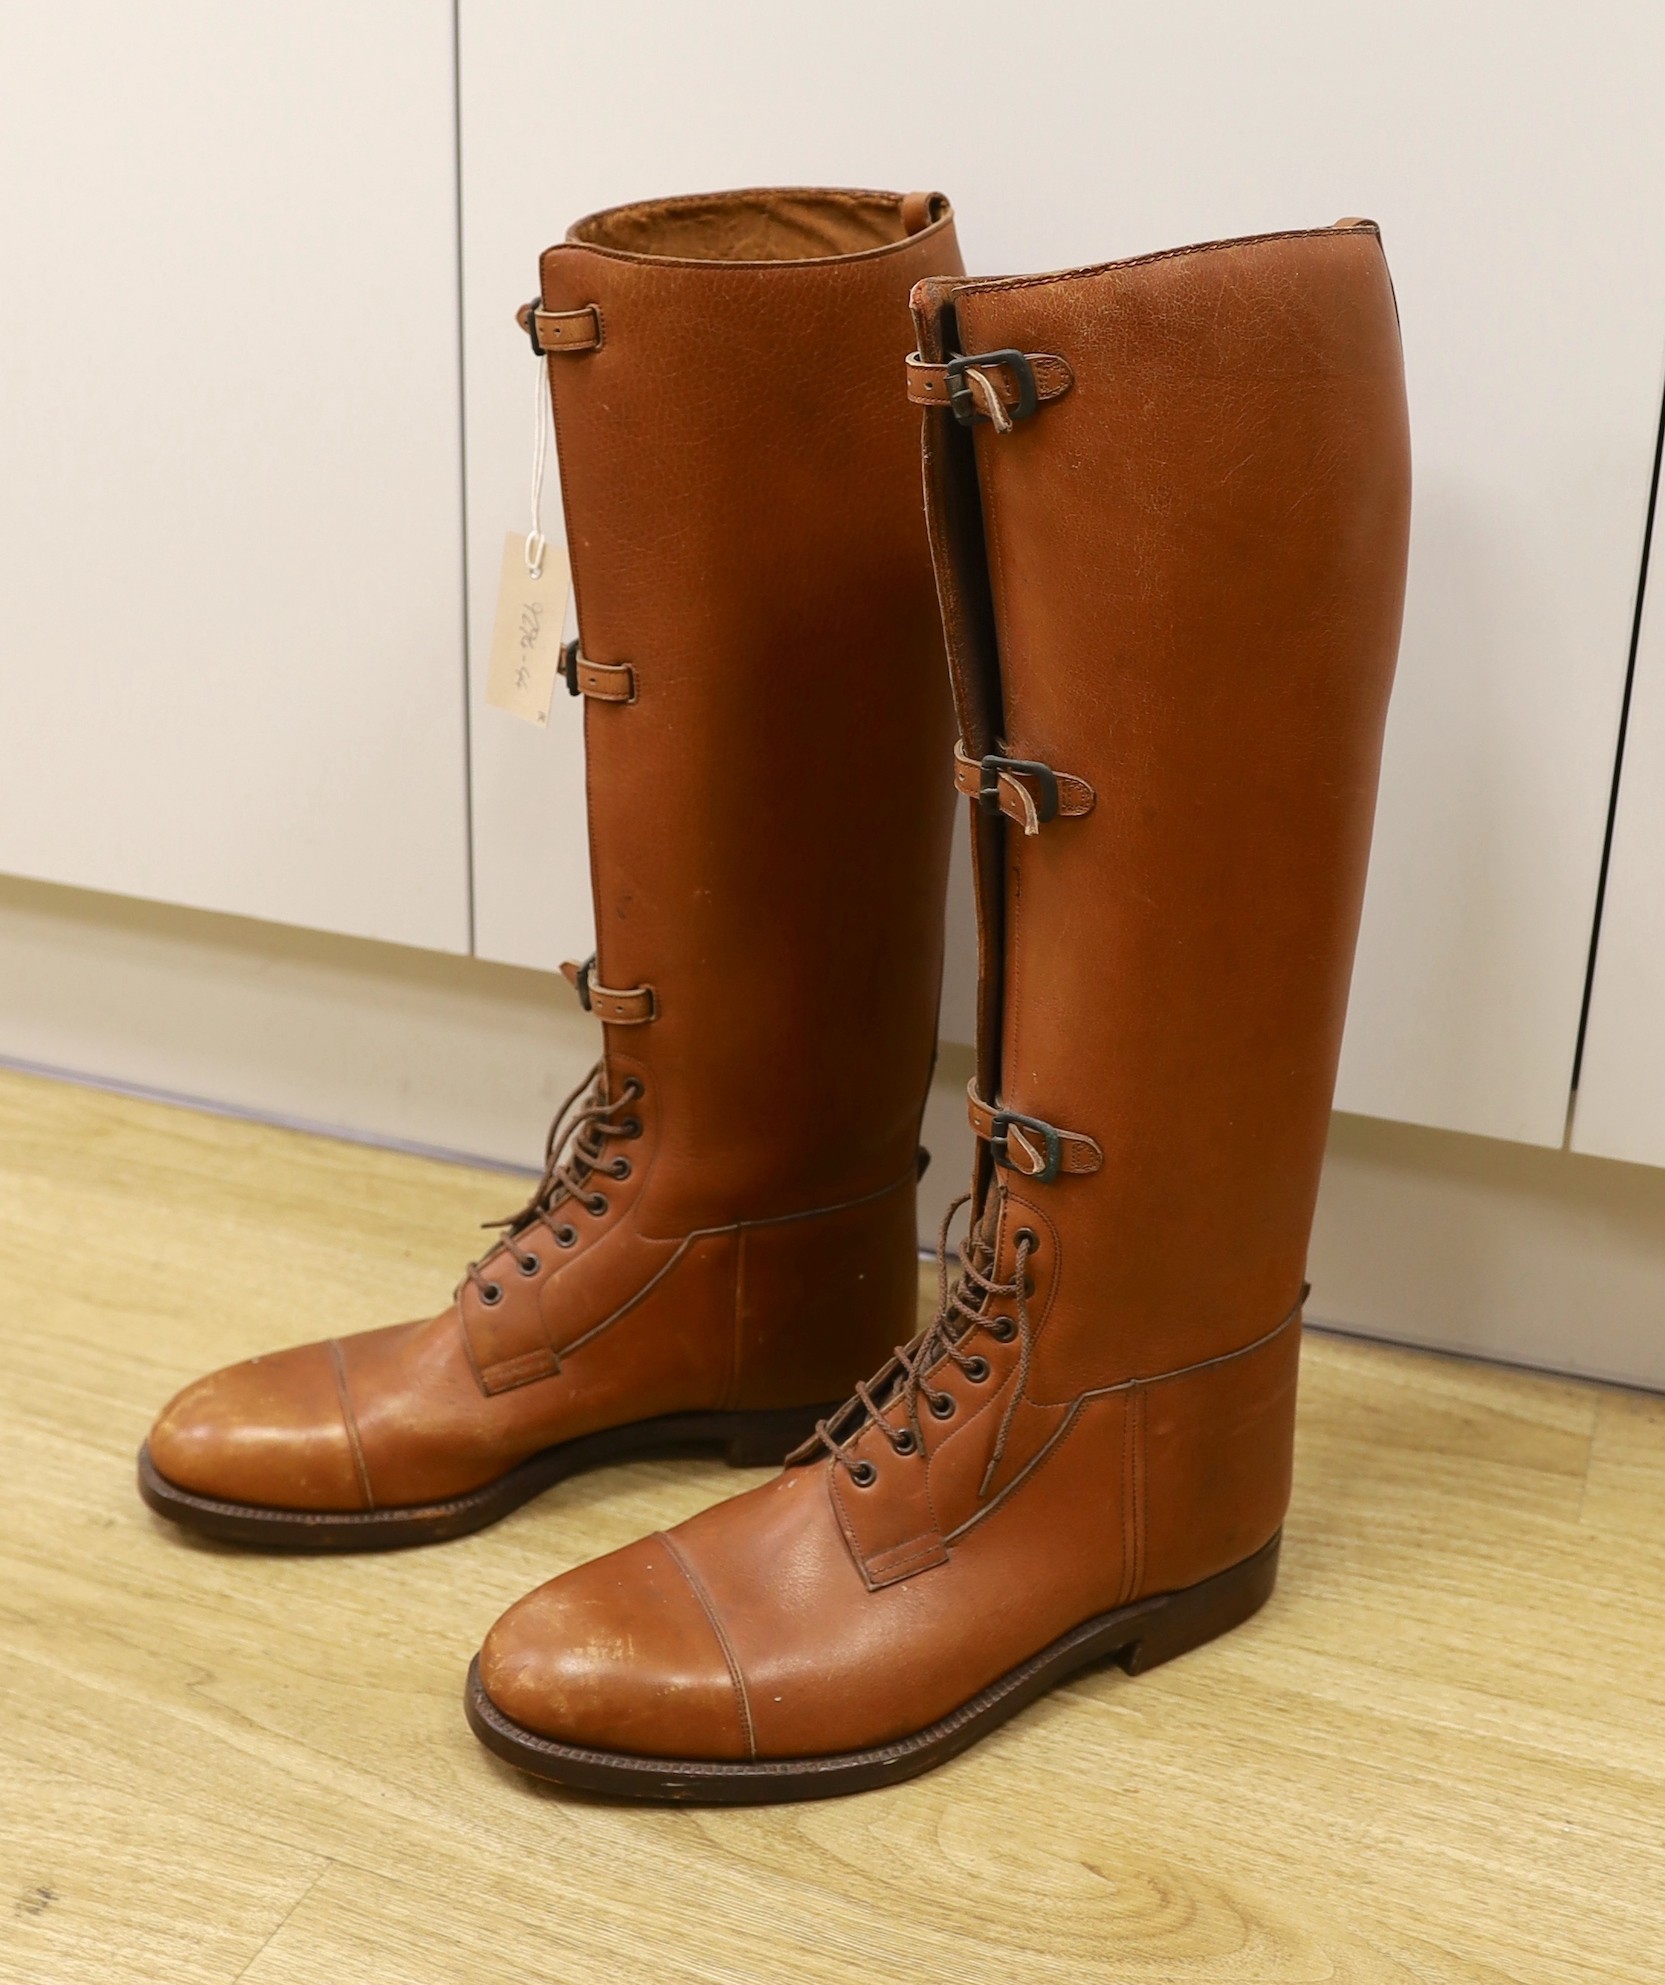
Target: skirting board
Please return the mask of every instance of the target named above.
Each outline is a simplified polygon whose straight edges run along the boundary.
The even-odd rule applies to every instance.
[[[551,1113],[596,1057],[600,1032],[560,978],[523,970],[0,877],[0,1061],[468,1162],[535,1170]],[[1346,1331],[1581,1375],[1665,1389],[1665,1171],[1362,1118],[1334,1119],[1311,1252],[1312,1319]],[[923,1137],[934,1158],[921,1195],[921,1244],[933,1246],[942,1208],[965,1187],[970,1147],[963,1102],[969,1052],[943,1044]]]

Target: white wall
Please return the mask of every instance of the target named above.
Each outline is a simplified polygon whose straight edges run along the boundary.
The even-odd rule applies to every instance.
[[[60,0],[0,11],[0,815],[0,870],[445,950],[468,948],[452,28],[449,0],[293,0],[279,8],[226,7],[199,0]]]
[[[1634,6],[1289,0],[1253,9],[1204,0],[1151,5],[971,0],[921,25],[872,0],[782,9],[771,0],[554,10],[536,0],[461,0],[470,539],[477,674],[490,612],[477,587],[525,504],[527,358],[510,311],[534,287],[537,251],[586,210],[654,192],[773,181],[944,186],[956,199],[969,264],[984,272],[1065,266],[1212,236],[1371,214],[1382,222],[1403,310],[1417,462],[1410,606],[1340,1098],[1346,1109],[1553,1145],[1563,1138],[1665,358],[1665,240],[1654,223],[1664,152],[1665,11]],[[584,947],[589,927],[578,858],[576,723],[511,737],[506,718],[476,731],[482,950],[540,966]],[[967,1031],[972,964],[967,899],[959,894],[947,1030]]]

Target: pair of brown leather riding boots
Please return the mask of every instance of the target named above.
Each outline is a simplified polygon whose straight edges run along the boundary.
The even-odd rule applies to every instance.
[[[786,1463],[775,1480],[539,1588],[494,1625],[467,1682],[476,1734],[525,1770],[596,1792],[726,1802],[809,1796],[896,1781],[958,1752],[1072,1669],[1111,1656],[1136,1673],[1244,1621],[1271,1591],[1289,1485],[1304,1262],[1337,1063],[1402,601],[1410,490],[1396,310],[1376,228],[1366,222],[1220,243],[1044,277],[966,281],[943,197],[771,190],[649,203],[592,216],[542,257],[540,301],[522,316],[549,373],[581,634],[565,672],[584,709],[598,952],[575,976],[603,1031],[602,1060],[552,1131],[542,1183],[436,1318],[257,1357],[191,1385],[160,1417],[139,1462],[146,1499],[179,1523],[254,1546],[348,1550],[443,1539],[482,1526],[583,1465],[672,1446],[714,1442],[737,1464]],[[968,797],[980,946],[969,1236],[932,1324],[916,1335],[918,1133],[933,1061],[954,791]]]

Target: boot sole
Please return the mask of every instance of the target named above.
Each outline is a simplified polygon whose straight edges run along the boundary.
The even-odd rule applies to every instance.
[[[1253,1556],[1187,1589],[1144,1599],[1089,1619],[1004,1675],[948,1715],[915,1734],[875,1748],[819,1757],[734,1761],[656,1759],[564,1745],[521,1727],[493,1704],[480,1679],[478,1656],[470,1665],[465,1700],[469,1726],[488,1749],[529,1774],[584,1792],[644,1801],[681,1804],[744,1805],[828,1797],[895,1784],[925,1772],[960,1753],[1076,1671],[1111,1658],[1132,1676],[1145,1672],[1243,1623],[1265,1603],[1275,1584],[1281,1531]]]
[[[548,1447],[483,1487],[441,1501],[356,1512],[300,1511],[214,1499],[179,1487],[159,1472],[144,1445],[137,1456],[137,1487],[144,1502],[161,1517],[217,1541],[272,1551],[311,1552],[385,1550],[447,1540],[482,1529],[568,1477],[603,1464],[716,1449],[734,1467],[778,1466],[841,1402],[766,1411],[685,1413],[626,1424]]]

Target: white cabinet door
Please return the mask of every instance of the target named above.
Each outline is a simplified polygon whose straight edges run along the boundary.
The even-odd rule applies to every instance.
[[[942,186],[956,199],[969,264],[984,272],[1056,267],[1217,236],[1371,214],[1382,223],[1403,309],[1416,458],[1411,596],[1340,1095],[1343,1109],[1553,1145],[1563,1134],[1626,661],[1665,345],[1665,240],[1655,223],[1665,148],[1657,85],[1665,66],[1665,10],[1628,5],[1272,0],[1266,6],[969,0],[941,16],[925,42],[899,40],[897,10],[870,0],[784,12],[774,0],[553,10],[538,0],[461,0],[470,539],[478,679],[502,532],[521,521],[528,458],[527,368],[509,313],[533,289],[537,251],[579,213],[623,198],[724,185],[822,180]],[[486,711],[475,726],[481,948],[498,957],[549,964],[588,932],[575,721],[536,735]],[[966,1026],[971,953],[961,913],[945,1025]]]
[[[27,876],[436,948],[468,946],[452,9],[446,0],[295,0],[278,7],[220,6],[208,0],[59,0],[5,9],[0,22],[0,652],[0,868]]]
[[[1665,1167],[1665,523],[1656,516],[1648,589],[1644,599],[1581,1072],[1573,1122],[1572,1149],[1591,1154]]]
[[[528,530],[534,418],[549,423],[546,371],[515,321],[515,310],[539,289],[539,254],[580,214],[607,202],[618,183],[620,153],[585,157],[589,134],[613,112],[628,126],[634,115],[629,102],[600,103],[609,79],[587,73],[584,48],[595,26],[580,9],[552,8],[527,0],[507,5],[460,0],[458,41],[470,656],[473,705],[471,741],[476,951],[490,960],[548,970],[589,953],[593,939],[580,701],[558,687],[547,727],[538,728],[483,703],[505,533]],[[552,439],[542,512],[544,533],[558,542],[564,529]]]

